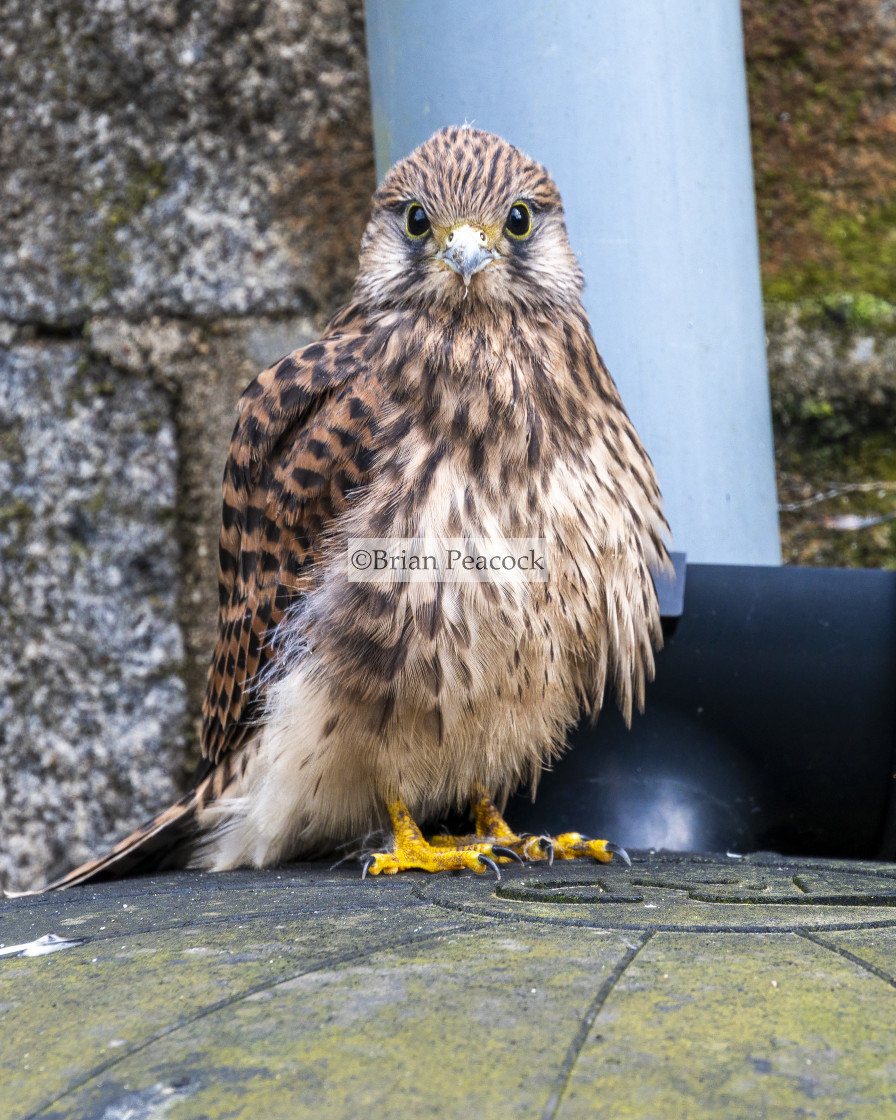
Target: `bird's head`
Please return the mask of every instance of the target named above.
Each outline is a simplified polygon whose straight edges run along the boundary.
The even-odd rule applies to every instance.
[[[444,128],[390,170],[374,197],[373,213],[363,239],[356,293],[367,305],[376,308],[473,308],[481,303],[547,310],[580,297],[582,282],[580,269],[568,242],[559,192],[545,169],[499,137],[473,128]]]

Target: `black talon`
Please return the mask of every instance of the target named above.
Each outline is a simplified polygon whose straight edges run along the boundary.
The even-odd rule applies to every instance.
[[[496,863],[487,856],[481,853],[478,853],[478,859],[482,864],[491,868],[495,873],[497,880],[501,881],[501,877],[499,869]]]
[[[540,837],[539,841],[543,849],[548,852],[548,858],[549,866],[553,867],[555,846],[553,840],[549,837]]]
[[[628,867],[632,867],[632,862],[626,850],[621,846],[611,842],[607,842],[605,846],[606,850],[620,857],[625,862]]]
[[[362,880],[365,879],[369,868],[374,859],[374,856],[370,856],[363,862],[362,875]]]
[[[507,847],[492,845],[491,848],[492,854],[511,858],[522,864],[525,862],[520,855],[513,850]]]

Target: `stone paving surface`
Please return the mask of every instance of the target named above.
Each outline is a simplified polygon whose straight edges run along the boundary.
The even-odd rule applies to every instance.
[[[489,877],[405,875],[362,882],[355,866],[295,865],[273,872],[179,873],[0,902],[0,941],[7,947],[28,945],[50,932],[81,943],[41,956],[0,955],[0,1113],[4,1119],[124,1120],[213,1118],[388,1117],[638,1118],[877,1117],[896,1114],[896,865],[749,856],[636,853],[633,866],[562,864],[507,868],[500,883]]]

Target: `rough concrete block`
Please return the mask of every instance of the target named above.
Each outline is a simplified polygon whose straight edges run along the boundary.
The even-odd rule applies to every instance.
[[[183,646],[177,621],[178,553],[173,527],[177,488],[175,428],[167,395],[148,379],[129,376],[92,357],[77,342],[15,346],[0,353],[0,705],[0,884],[32,887],[39,879],[100,850],[176,795],[187,699],[181,675]]]

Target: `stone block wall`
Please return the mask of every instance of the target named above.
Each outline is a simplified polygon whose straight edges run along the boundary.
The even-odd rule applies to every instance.
[[[198,709],[215,633],[220,481],[239,394],[256,372],[314,336],[350,288],[374,182],[361,0],[222,0],[213,4],[112,0],[7,0],[0,47],[0,634],[0,887],[29,887],[102,849],[180,794],[195,761]]]
[[[885,0],[742,0],[756,189],[781,516],[783,556],[790,563],[896,567],[896,267],[896,5]]]

